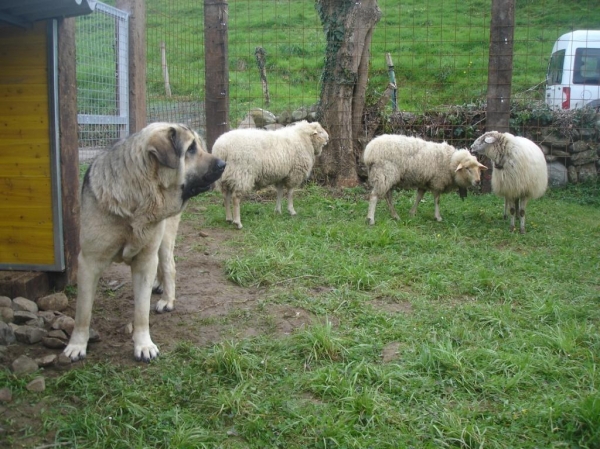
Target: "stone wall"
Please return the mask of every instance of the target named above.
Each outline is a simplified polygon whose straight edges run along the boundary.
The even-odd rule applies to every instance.
[[[551,111],[543,105],[532,109],[515,107],[511,114],[511,133],[529,138],[540,146],[548,163],[550,185],[556,187],[598,179],[600,171],[600,114],[592,110],[558,111]],[[485,106],[466,105],[453,107],[451,111],[419,114],[396,112],[386,117],[376,134],[393,133],[411,135],[438,142],[445,141],[459,148],[468,148],[476,138],[485,132]],[[269,129],[275,129],[300,120],[315,121],[317,114],[317,104],[309,107],[302,107],[292,112],[285,112],[277,116],[266,110],[254,107],[239,124],[239,128],[255,127]]]

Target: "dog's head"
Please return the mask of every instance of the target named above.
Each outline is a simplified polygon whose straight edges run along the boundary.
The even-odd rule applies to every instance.
[[[184,124],[158,123],[147,126],[151,132],[146,148],[149,154],[155,161],[161,183],[169,187],[176,183],[180,186],[183,201],[210,189],[212,184],[219,179],[225,168],[225,162],[209,153],[203,140],[197,133]]]

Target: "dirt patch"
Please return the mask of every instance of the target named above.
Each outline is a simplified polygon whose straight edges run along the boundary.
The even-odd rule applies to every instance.
[[[161,314],[150,312],[150,329],[152,338],[163,354],[172,350],[182,341],[203,347],[226,340],[247,338],[266,334],[287,335],[314,322],[314,316],[304,309],[287,305],[265,304],[266,291],[259,288],[241,288],[230,281],[225,277],[224,262],[235,250],[235,245],[228,244],[239,238],[240,232],[234,229],[202,229],[200,223],[185,219],[180,226],[175,252],[177,264],[177,297],[174,311]],[[101,341],[89,344],[85,361],[74,363],[65,367],[54,366],[43,369],[40,374],[47,378],[59,375],[63,370],[76,369],[87,363],[108,362],[123,367],[140,365],[133,359],[133,342],[127,328],[133,320],[133,296],[130,268],[123,264],[113,264],[105,272],[100,281],[94,306],[91,327],[99,333]],[[23,439],[21,431],[42,430],[41,416],[23,408],[32,407],[43,408],[43,403],[25,405],[15,396],[12,403],[0,404],[0,446],[6,447],[2,442],[9,433],[20,442],[14,447],[34,447],[36,443],[51,441],[51,434],[36,440],[35,433],[29,438]],[[35,359],[54,353],[59,355],[61,351],[49,349],[39,344],[33,345],[15,344],[8,347],[2,357],[4,365],[8,366],[18,357],[24,354]],[[63,312],[71,317],[75,314],[75,298],[71,298],[69,309]],[[201,214],[201,207],[191,204],[186,213]],[[160,295],[152,295],[152,307],[158,300]]]

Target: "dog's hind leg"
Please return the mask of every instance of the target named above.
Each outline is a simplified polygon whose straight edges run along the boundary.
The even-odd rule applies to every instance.
[[[174,256],[174,250],[178,228],[180,220],[180,214],[166,220],[165,226],[165,230],[158,254],[159,259],[158,263],[157,278],[163,297],[156,303],[155,310],[158,313],[173,311],[174,307],[176,283],[176,266]],[[157,293],[156,280],[153,291]]]
[[[78,290],[75,319],[75,326],[70,338],[69,344],[64,350],[64,354],[69,357],[72,361],[76,361],[85,358],[89,334],[89,330],[96,289],[101,274],[110,263],[110,260],[102,263],[92,258],[85,256],[81,251],[78,257],[78,272],[77,276]]]

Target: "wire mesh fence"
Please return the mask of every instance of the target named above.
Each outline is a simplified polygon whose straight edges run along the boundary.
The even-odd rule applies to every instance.
[[[113,142],[129,134],[128,77],[128,15],[110,5],[98,2],[94,13],[77,19],[76,36],[76,53],[78,128],[80,155],[81,160],[89,160],[101,149],[108,147]]]
[[[369,83],[366,93],[367,105],[378,104],[391,79],[396,82],[397,90],[382,112],[386,117],[379,132],[403,132],[463,145],[471,141],[485,128],[490,48],[491,0],[377,0],[382,15],[375,28],[370,45]],[[229,0],[227,4],[228,67],[229,127],[235,128],[245,121],[252,110],[258,108],[269,111],[280,124],[314,114],[323,86],[322,78],[327,49],[327,33],[345,33],[353,30],[334,29],[335,25],[321,23],[316,7],[320,2],[304,0]],[[146,4],[147,72],[147,122],[164,120],[182,122],[204,133],[207,114],[215,111],[205,110],[205,53],[211,46],[205,43],[204,3],[196,0],[155,0]],[[558,37],[572,30],[599,28],[600,4],[594,0],[579,0],[567,3],[557,0],[516,0],[511,87],[511,129],[545,142],[547,137],[543,127],[554,120],[547,103],[546,75],[553,46]],[[568,142],[551,141],[546,155],[550,162],[570,151],[573,135]],[[592,128],[596,120],[593,115],[580,113],[578,127]],[[108,32],[100,52],[114,51],[114,33]],[[106,86],[114,82],[114,66],[106,71]],[[82,78],[100,76],[98,69],[94,68]],[[114,98],[109,101],[99,98],[99,102],[114,108]],[[95,127],[81,129],[93,138]],[[556,126],[571,126],[572,122],[565,119]],[[589,95],[598,95],[598,80],[595,90],[587,90]],[[82,97],[79,105],[84,109],[88,101]],[[97,28],[89,31],[93,40],[98,32]],[[598,162],[590,157],[586,159],[587,165]],[[78,64],[88,62],[78,55]],[[93,90],[86,95],[102,96]],[[108,125],[96,125],[103,132]],[[559,150],[550,154],[552,145]],[[596,131],[590,140],[598,139]],[[565,166],[572,162],[561,159]]]
[[[442,1],[438,0],[379,0],[382,17],[375,30],[371,44],[370,95],[376,97],[388,84],[389,70],[385,55],[390,54],[398,84],[397,99],[399,110],[416,113],[484,101],[487,87],[491,0]],[[234,128],[252,107],[270,108],[277,114],[318,102],[326,44],[325,33],[312,1],[230,0],[228,4],[231,124]],[[203,99],[204,48],[203,35],[203,4],[192,0],[180,0],[175,2],[159,1],[147,4],[148,78],[149,117],[177,116],[179,109],[184,119],[193,114]],[[593,0],[580,0],[567,4],[557,0],[517,0],[516,5],[514,39],[513,101],[544,101],[546,71],[553,43],[561,34],[576,29],[591,29],[598,27],[597,16],[600,6]],[[171,94],[167,94],[165,87],[164,66],[161,62],[161,43],[165,44]],[[261,77],[257,56],[258,51],[264,53],[266,81]]]

